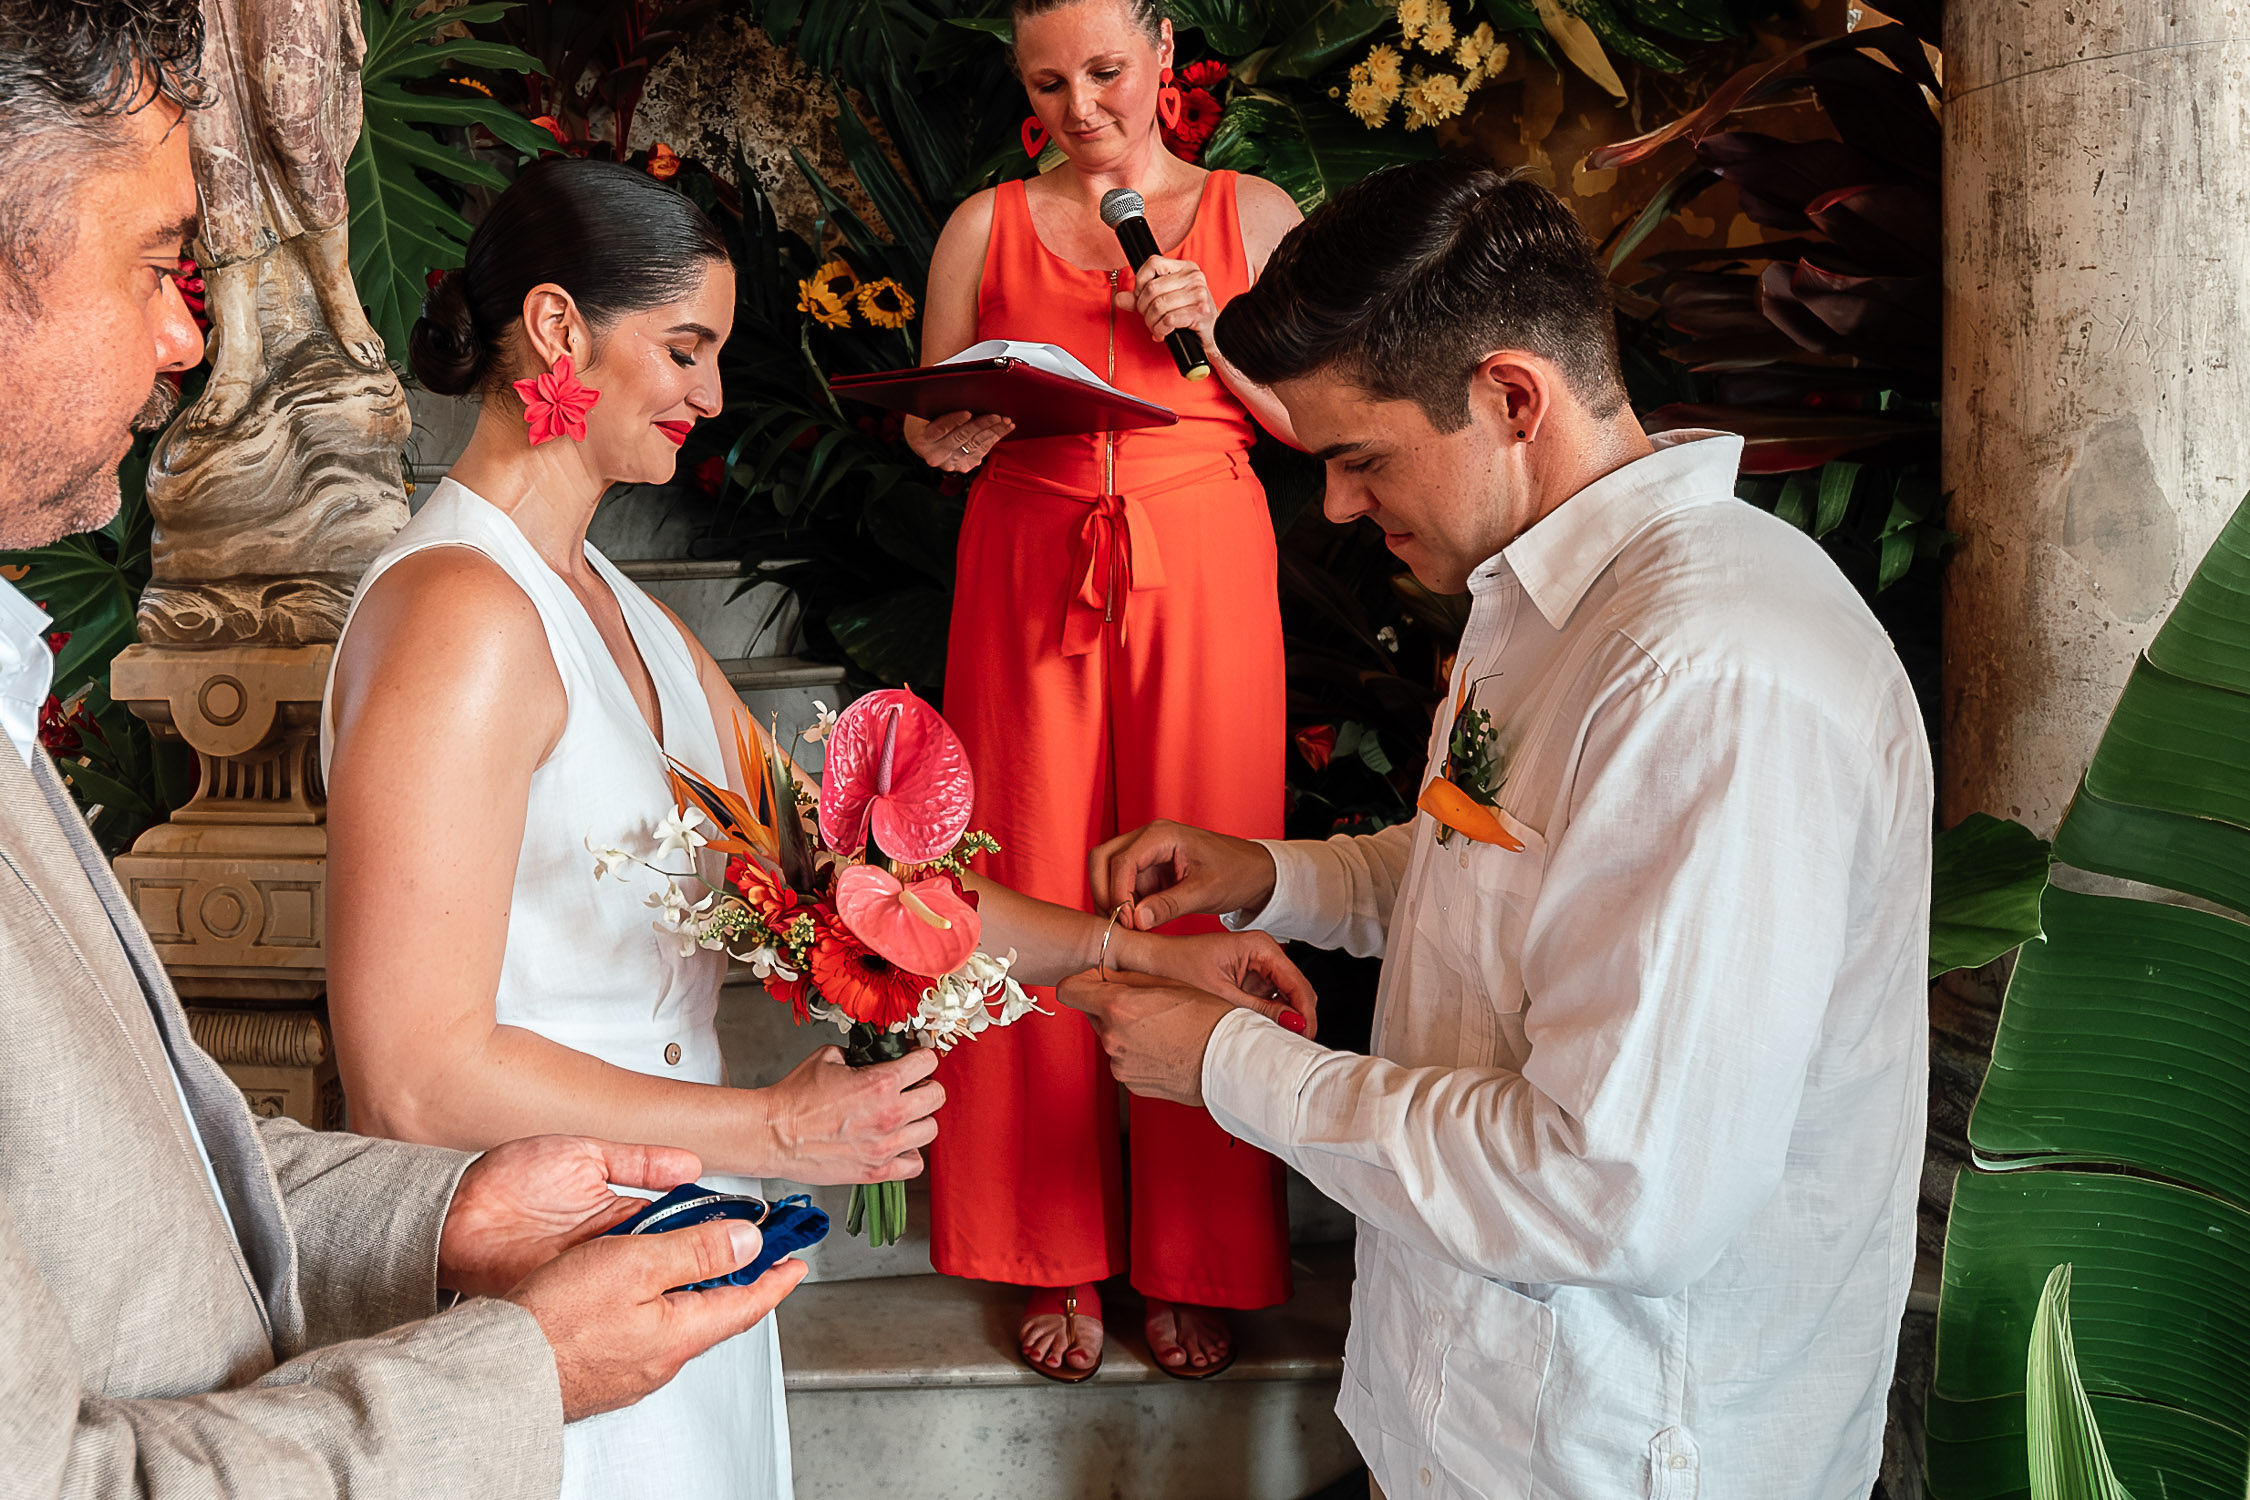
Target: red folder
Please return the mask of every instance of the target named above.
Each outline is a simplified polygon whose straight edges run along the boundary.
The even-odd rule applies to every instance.
[[[960,411],[1002,414],[1014,420],[1013,439],[1177,425],[1179,418],[1173,410],[1132,396],[1100,390],[1007,356],[996,358],[831,378],[830,385],[838,395],[929,418]]]

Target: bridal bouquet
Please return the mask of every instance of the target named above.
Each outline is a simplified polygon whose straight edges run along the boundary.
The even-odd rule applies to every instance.
[[[958,878],[968,857],[998,848],[989,835],[969,830],[974,785],[964,748],[940,713],[907,690],[883,690],[862,697],[812,736],[828,740],[822,791],[816,796],[797,783],[787,759],[737,720],[737,742],[750,786],[746,797],[710,783],[674,761],[670,773],[679,808],[659,829],[662,853],[708,850],[729,857],[721,885],[691,903],[678,876],[666,871],[656,929],[690,951],[721,948],[749,965],[773,998],[794,1007],[798,1021],[825,1020],[844,1030],[846,1059],[856,1066],[898,1058],[920,1045],[943,1051],[1038,1009],[1010,972],[1017,955],[983,953],[976,897]],[[845,1227],[879,1245],[894,1243],[906,1227],[903,1182],[855,1186]],[[596,861],[604,871],[630,856],[597,848]]]

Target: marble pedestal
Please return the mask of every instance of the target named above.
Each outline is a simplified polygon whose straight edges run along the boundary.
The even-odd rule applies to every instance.
[[[325,797],[317,760],[318,713],[333,647],[241,645],[197,649],[142,644],[121,652],[113,665],[111,691],[158,734],[183,739],[198,756],[197,795],[115,860],[116,872],[184,1001],[196,1040],[219,1061],[260,1114],[287,1116],[317,1128],[341,1125],[342,1099],[318,1003],[324,992]]]

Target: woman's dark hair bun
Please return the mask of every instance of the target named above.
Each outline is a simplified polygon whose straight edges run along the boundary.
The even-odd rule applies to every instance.
[[[477,390],[488,365],[487,352],[477,337],[463,270],[445,271],[425,295],[420,315],[410,331],[409,364],[419,384],[442,395],[467,395]]]
[[[461,270],[446,272],[429,291],[409,337],[409,365],[418,383],[437,394],[462,395],[488,389],[507,362],[506,341],[520,323],[525,299],[533,288],[551,283],[567,291],[598,336],[620,316],[662,306],[694,293],[712,264],[730,259],[726,241],[708,217],[688,197],[647,175],[617,163],[558,156],[534,162],[498,197],[470,237]]]

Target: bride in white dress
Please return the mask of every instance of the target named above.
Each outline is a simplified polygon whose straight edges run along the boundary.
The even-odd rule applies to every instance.
[[[550,1131],[679,1146],[698,1153],[705,1181],[755,1193],[763,1175],[821,1184],[915,1176],[943,1100],[928,1053],[854,1070],[826,1047],[769,1089],[728,1088],[713,1024],[726,957],[701,949],[685,957],[653,928],[653,874],[597,880],[589,844],[653,855],[671,801],[664,756],[739,788],[732,688],[689,631],[585,542],[593,511],[611,484],[668,482],[692,424],[719,412],[718,353],[732,325],[735,280],[722,237],[686,198],[623,166],[557,157],[532,166],[495,203],[469,244],[465,266],[435,286],[412,336],[413,371],[431,390],[482,396],[478,427],[462,459],[364,577],[337,650],[321,726],[329,805],[327,951],[331,1017],[355,1130],[470,1149]],[[793,1490],[776,1323],[771,1319],[698,1358],[641,1404],[565,1428],[563,1495],[611,1500],[784,1500]],[[1277,991],[1309,1011],[1309,989],[1263,934],[1170,938],[1116,932],[1106,961],[1167,975],[1272,1012]],[[1048,984],[1102,960],[1103,923],[980,882],[989,948],[1017,947],[1024,981]]]

